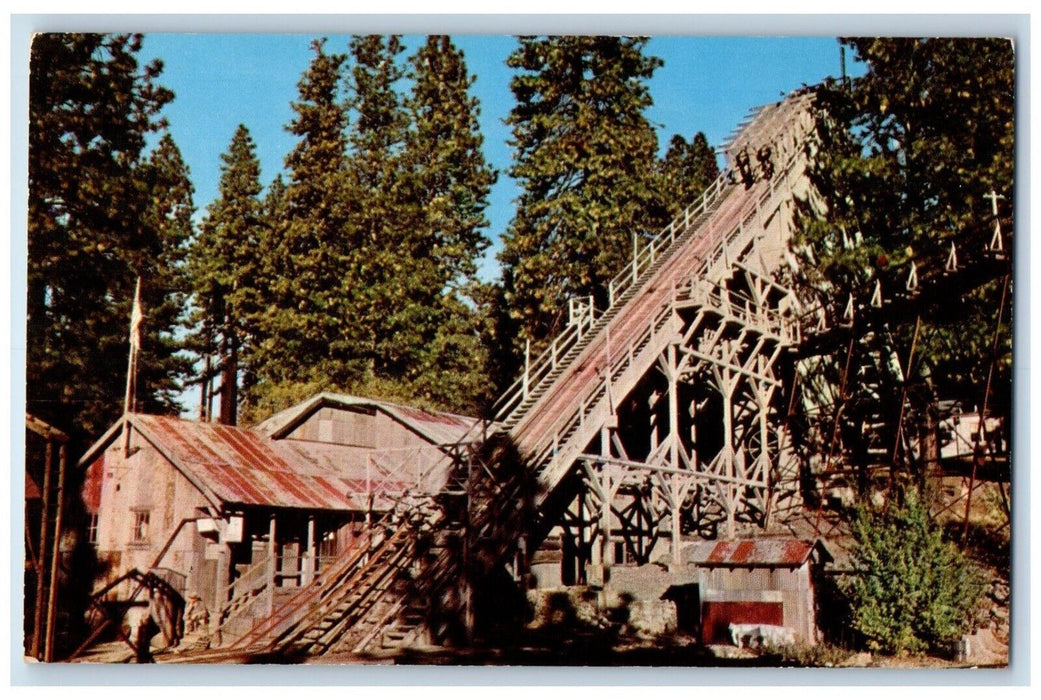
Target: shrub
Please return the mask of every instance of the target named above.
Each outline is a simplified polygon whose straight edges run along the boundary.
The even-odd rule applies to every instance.
[[[941,649],[967,631],[974,621],[984,590],[983,578],[979,570],[951,544],[943,540],[942,530],[932,521],[917,492],[907,491],[901,505],[893,504],[883,511],[859,509],[852,524],[854,538],[853,563],[856,573],[843,580],[843,588],[851,604],[851,624],[867,641],[869,648],[887,653],[918,652]]]
[[[840,647],[825,643],[810,645],[800,644],[775,647],[768,646],[763,656],[775,657],[777,666],[804,668],[827,668],[841,666],[850,656],[850,652]]]

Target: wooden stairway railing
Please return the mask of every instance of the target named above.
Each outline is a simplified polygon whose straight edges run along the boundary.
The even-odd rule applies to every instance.
[[[612,305],[598,318],[569,327],[555,339],[495,405],[500,430],[508,431],[516,446],[526,458],[530,468],[526,478],[537,479],[532,505],[536,508],[545,501],[610,412],[609,383],[622,394],[642,376],[679,330],[675,323],[676,304],[691,301],[698,281],[711,269],[728,267],[727,252],[744,247],[755,231],[755,218],[782,198],[791,196],[789,177],[800,162],[799,141],[804,133],[794,138],[789,157],[765,185],[759,184],[752,193],[741,192],[722,178],[685,214],[636,255],[632,265],[611,282]],[[471,563],[477,558],[487,566],[495,566],[507,555],[524,523],[522,509],[509,507],[516,502],[515,494],[499,494],[471,512]],[[799,329],[778,314],[759,309],[743,308],[712,285],[700,301],[715,313],[738,321],[759,323],[780,342],[793,342]],[[626,319],[632,301],[649,290],[655,293],[655,311],[634,335],[631,321],[628,336],[612,336],[613,344],[603,349],[607,361],[601,371],[584,375],[584,390],[577,392],[568,371],[576,364],[590,365],[619,319]],[[432,597],[462,566],[445,552],[422,572],[412,592]],[[572,392],[569,407],[557,420],[534,424],[549,398],[559,391]],[[721,206],[736,207],[737,223],[722,231],[710,219]],[[363,636],[357,650],[377,638],[371,633]],[[775,126],[779,117],[775,111],[766,116]],[[668,265],[671,270],[663,281],[658,274]],[[693,251],[694,257],[682,263],[676,262]]]
[[[579,366],[587,366],[576,387],[576,373],[561,373],[556,381],[559,386],[548,388],[540,401],[532,403],[523,417],[514,420],[511,433],[539,476],[540,492],[548,493],[597,431],[610,408],[606,402],[608,377],[615,397],[626,394],[630,384],[650,366],[678,328],[668,328],[675,305],[690,299],[699,280],[705,279],[709,270],[726,261],[728,249],[742,248],[753,234],[755,220],[761,210],[787,196],[786,181],[793,173],[798,161],[794,156],[751,202],[746,203],[736,224],[716,238],[708,253],[699,256],[681,272],[672,268],[672,280],[655,279],[656,313],[640,327],[629,309],[620,310],[615,317],[620,321],[610,327],[610,347],[606,341],[607,331],[588,341],[585,352],[577,359]],[[778,318],[768,318],[769,322],[788,338],[797,339],[797,324],[783,325]],[[742,312],[710,293],[705,299],[706,304],[734,314]],[[570,395],[556,403],[559,413],[544,405],[553,400],[553,395],[563,391]],[[685,248],[697,245],[705,237],[693,237]],[[619,332],[616,325],[627,324],[627,332]],[[646,308],[650,302],[641,295],[639,302]],[[598,372],[587,369],[598,363],[602,365]],[[681,250],[671,254],[678,256],[686,252]],[[621,381],[628,374],[629,382]]]
[[[228,631],[239,619],[250,611],[253,606],[265,594],[274,595],[271,588],[273,557],[269,551],[257,562],[253,564],[219,593],[218,600],[225,601],[219,611],[216,629],[218,640],[228,636]]]
[[[558,335],[497,402],[494,413],[502,420],[499,426],[529,466],[523,473],[504,478],[483,463],[471,464],[471,489],[483,490],[483,496],[470,505],[465,536],[465,557],[445,548],[428,563],[417,563],[416,530],[404,523],[373,528],[369,547],[345,558],[294,597],[274,615],[234,642],[234,647],[320,652],[342,648],[337,642],[350,627],[355,652],[375,642],[377,630],[408,609],[408,600],[437,601],[442,615],[466,616],[466,596],[451,594],[452,588],[501,564],[535,510],[545,502],[611,412],[612,390],[622,394],[639,380],[679,330],[675,304],[691,299],[697,284],[711,270],[729,267],[727,255],[751,242],[756,216],[791,194],[789,178],[799,159],[798,139],[806,133],[796,136],[788,158],[765,184],[761,181],[750,191],[742,191],[723,176],[673,223],[636,253],[630,265],[609,283],[609,308],[598,318],[589,317]],[[375,615],[376,603],[387,598],[406,565],[419,569],[387,609]],[[712,292],[703,302],[721,314],[750,314]],[[783,117],[775,108],[763,118],[773,129]],[[780,335],[791,332],[781,319],[767,319]],[[486,426],[476,425],[459,443],[472,442]],[[718,222],[735,216],[738,223],[722,230]],[[441,515],[425,521],[435,528],[443,524]],[[754,120],[745,131],[767,128]],[[637,304],[642,313],[630,313]]]
[[[265,648],[270,646],[272,640],[300,622],[318,605],[349,583],[355,573],[387,543],[388,536],[381,520],[365,535],[362,545],[355,549],[346,551],[335,564],[319,574],[306,586],[279,608],[274,615],[259,622],[243,635],[225,646],[237,649]]]

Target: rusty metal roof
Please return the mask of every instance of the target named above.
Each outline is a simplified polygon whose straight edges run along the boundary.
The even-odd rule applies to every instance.
[[[431,412],[412,407],[381,402],[379,406],[389,414],[428,438],[435,444],[448,444],[458,442],[479,420],[443,412]]]
[[[831,558],[819,540],[808,541],[792,538],[758,538],[760,539],[721,541],[703,541],[694,543],[684,548],[684,562],[707,568],[724,567],[799,567],[807,561],[816,549],[827,559]]]
[[[203,423],[170,417],[130,414],[129,422],[197,487],[211,499],[225,504],[295,508],[314,510],[357,510],[365,506],[366,486],[364,479],[350,478],[346,473],[320,464],[305,452],[252,430],[210,423]],[[383,490],[393,490],[393,484],[383,484]]]
[[[324,392],[272,416],[254,427],[255,430],[275,438],[283,437],[320,408],[360,406],[372,407],[382,411],[412,430],[433,444],[450,444],[458,442],[474,426],[478,423],[478,419],[445,412],[434,412],[381,400]]]

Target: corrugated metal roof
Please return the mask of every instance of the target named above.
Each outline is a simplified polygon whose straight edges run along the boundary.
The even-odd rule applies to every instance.
[[[458,442],[478,421],[477,419],[441,412],[431,412],[411,407],[380,402],[379,407],[402,422],[428,438],[435,444],[448,444]]]
[[[820,547],[825,557],[831,558],[818,540],[808,541],[791,538],[762,538],[750,540],[716,541],[704,541],[693,543],[685,548],[683,558],[685,562],[704,567],[730,567],[734,566],[753,567],[798,567],[805,563],[815,549]]]
[[[282,437],[317,410],[327,406],[362,406],[373,407],[386,413],[434,444],[450,444],[458,442],[477,423],[478,419],[445,412],[434,412],[381,400],[325,392],[317,395],[308,400],[274,415],[254,427],[256,431],[275,437]]]
[[[132,414],[129,420],[158,450],[198,486],[221,502],[228,504],[296,508],[315,510],[356,510],[365,506],[366,486],[364,479],[349,478],[347,474],[320,464],[306,453],[252,430],[222,425],[183,420],[177,418]],[[394,491],[394,485],[383,483],[383,492]]]

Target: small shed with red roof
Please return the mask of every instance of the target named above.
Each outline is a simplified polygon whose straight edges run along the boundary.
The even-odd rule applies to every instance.
[[[732,642],[731,625],[767,625],[789,628],[798,644],[815,644],[818,638],[816,619],[816,591],[823,565],[832,558],[820,540],[804,540],[792,538],[759,538],[743,540],[697,542],[685,547],[683,559],[696,572],[701,604],[701,642],[708,644]]]

